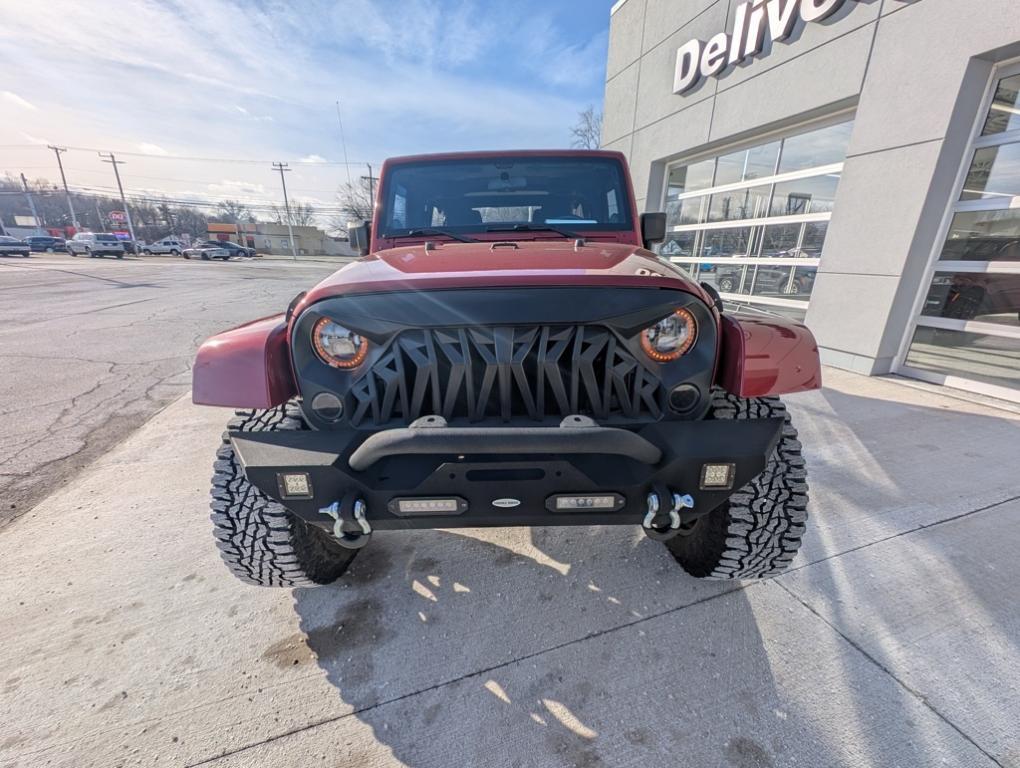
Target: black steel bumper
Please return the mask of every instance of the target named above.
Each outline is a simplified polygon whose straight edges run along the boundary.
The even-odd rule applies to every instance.
[[[359,431],[235,432],[229,436],[250,483],[307,521],[329,529],[334,521],[320,510],[352,493],[366,502],[366,517],[374,530],[449,527],[640,524],[647,513],[647,496],[654,486],[693,496],[694,508],[682,510],[685,521],[711,511],[762,471],[779,438],[783,419],[726,421],[658,422],[634,431],[604,428],[569,417],[560,428],[451,428],[442,424],[384,431],[368,436]],[[550,511],[549,499],[560,494],[617,494],[623,499],[614,511]],[[391,503],[398,499],[453,498],[461,500],[458,513],[398,514]],[[701,488],[702,468],[705,463],[733,464],[732,488]],[[299,499],[285,494],[284,474],[307,474],[308,494]]]

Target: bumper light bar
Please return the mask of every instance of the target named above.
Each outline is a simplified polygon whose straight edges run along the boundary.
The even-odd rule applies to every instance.
[[[394,498],[387,505],[390,512],[395,515],[403,517],[462,514],[468,510],[468,502],[459,497],[435,498]]]
[[[546,501],[546,508],[552,512],[589,511],[618,511],[624,508],[625,502],[623,495],[613,493],[609,494],[577,495],[561,494],[550,496]]]

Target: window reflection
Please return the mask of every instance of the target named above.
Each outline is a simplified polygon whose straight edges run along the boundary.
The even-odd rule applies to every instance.
[[[740,151],[719,157],[717,167],[714,185],[717,186],[771,176],[775,174],[781,143],[777,141],[772,143]]]
[[[1006,210],[972,211],[955,213],[948,237],[939,260],[1020,261],[1020,210]]]
[[[682,200],[669,201],[666,205],[667,221],[667,226],[670,227],[703,223],[707,220],[709,202],[710,198],[706,195],[693,198],[686,198]]]
[[[956,375],[1004,387],[1020,387],[1020,339],[918,326],[905,363],[916,369],[946,375]]]
[[[999,81],[983,130],[981,135],[990,135],[1020,129],[1020,74]]]
[[[964,187],[960,200],[971,200],[1019,196],[1020,192],[1020,143],[1012,143],[998,146],[982,148],[976,151]]]
[[[782,154],[778,173],[786,173],[814,167],[844,162],[853,126],[852,121],[789,137],[783,141]]]
[[[715,160],[708,160],[702,162],[686,166],[673,167],[670,171],[668,177],[668,186],[667,197],[672,197],[681,194],[712,186]]]
[[[1020,275],[972,273],[937,273],[933,279],[922,312],[925,316],[971,321],[986,322],[1015,327],[1020,327]]]
[[[839,175],[825,175],[776,184],[770,212],[770,216],[796,215],[832,211],[839,179]]]
[[[766,215],[768,209],[771,185],[766,186],[746,188],[712,195],[708,213],[708,221],[713,222],[762,218]]]
[[[717,257],[722,258],[738,256],[746,257],[751,255],[751,244],[754,230],[748,226],[740,228],[717,230],[708,230],[703,233],[703,246],[699,255],[705,257]]]

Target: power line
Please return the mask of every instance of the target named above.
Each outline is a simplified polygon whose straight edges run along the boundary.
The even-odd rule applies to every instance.
[[[122,156],[137,157],[160,160],[173,160],[199,162],[211,162],[262,165],[276,161],[260,159],[224,158],[156,154],[127,151],[118,151],[115,153]],[[368,161],[313,161],[297,159],[286,162],[304,166],[335,166],[364,165]],[[13,149],[46,149],[44,145],[28,144],[13,144],[11,145],[0,145],[0,148]],[[83,147],[69,146],[65,148],[71,151],[104,153],[108,151],[93,147]]]

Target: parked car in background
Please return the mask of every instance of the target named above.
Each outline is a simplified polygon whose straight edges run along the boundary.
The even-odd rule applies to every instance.
[[[199,242],[183,251],[184,258],[189,259],[199,258],[205,260],[219,259],[225,261],[229,259],[231,254],[227,249],[223,248],[216,244],[205,242]]]
[[[24,239],[29,245],[32,252],[62,252],[66,251],[66,241],[62,238],[50,236],[31,236]]]
[[[257,255],[255,249],[246,247],[230,241],[206,241],[201,244],[213,247],[220,247],[227,250],[231,256],[250,258]]]
[[[123,258],[125,252],[123,243],[114,233],[78,233],[66,243],[68,252],[73,256],[86,255],[92,258],[107,255],[112,255],[119,259]]]
[[[182,255],[185,249],[184,243],[179,239],[175,237],[168,237],[142,247],[142,253],[146,255],[159,254],[169,254],[174,256],[178,256]]]
[[[0,255],[19,255],[25,257],[30,257],[30,244],[24,240],[8,236],[0,236]]]

